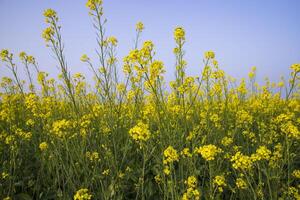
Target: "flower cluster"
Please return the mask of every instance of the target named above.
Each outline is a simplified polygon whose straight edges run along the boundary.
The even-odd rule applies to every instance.
[[[219,192],[223,192],[223,187],[226,187],[227,186],[226,181],[224,176],[223,175],[221,176],[216,176],[213,181],[214,185],[218,188]]]
[[[140,32],[144,30],[144,24],[142,22],[138,22],[136,25],[136,31]]]
[[[187,180],[186,179],[185,183],[188,187],[185,193],[183,194],[182,199],[183,200],[199,200],[200,198],[200,193],[198,189],[196,189],[197,185],[197,178],[194,176],[189,176]]]
[[[87,7],[91,10],[95,10],[100,6],[101,6],[103,2],[101,1],[103,0],[88,0],[86,4]]]
[[[179,43],[180,42],[185,40],[185,30],[181,27],[177,27],[176,29],[175,27],[174,33],[174,37],[175,41]]]
[[[215,57],[215,53],[212,51],[207,51],[207,53],[206,51],[204,55],[206,59],[214,59]]]
[[[210,161],[214,160],[217,155],[217,154],[222,152],[222,150],[216,146],[211,144],[207,145],[205,145],[201,147],[195,149],[195,152],[201,155],[206,161]]]
[[[237,187],[237,188],[242,189],[246,189],[247,187],[247,183],[243,180],[245,179],[239,178],[237,178],[235,183]]]
[[[58,120],[53,122],[51,132],[58,137],[61,138],[65,137],[70,134],[70,130],[72,129],[74,124],[70,120],[62,119],[63,120]]]
[[[140,121],[139,123],[138,121],[138,124],[129,130],[129,134],[132,139],[138,142],[144,142],[150,139],[151,133],[150,133],[148,124],[146,124]]]
[[[236,169],[244,170],[248,170],[252,168],[252,160],[250,156],[243,155],[241,152],[237,152],[234,156],[232,156],[231,160],[233,168]]]
[[[95,162],[100,160],[99,155],[99,153],[97,152],[88,152],[90,151],[86,152],[86,156],[91,162]]]
[[[179,160],[179,157],[177,151],[171,146],[170,146],[166,148],[163,153],[164,157],[163,163],[166,165],[170,163],[172,163]]]
[[[48,147],[48,144],[45,142],[43,142],[39,144],[39,147],[41,151],[45,151]]]
[[[251,155],[251,158],[253,162],[263,160],[268,160],[270,159],[271,151],[264,146],[260,146],[256,151],[256,153]]]
[[[79,190],[78,190],[74,196],[74,200],[90,200],[92,199],[92,195],[90,194],[88,189],[84,188]]]

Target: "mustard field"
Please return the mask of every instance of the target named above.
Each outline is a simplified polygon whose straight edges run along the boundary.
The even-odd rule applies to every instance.
[[[165,68],[164,63],[155,56],[155,46],[150,40],[143,41],[144,24],[140,22],[136,24],[136,37],[134,47],[123,60],[116,60],[116,49],[119,41],[114,37],[105,35],[105,20],[102,0],[88,0],[86,5],[96,31],[97,45],[97,60],[91,60],[87,54],[80,58],[84,66],[95,74],[92,86],[82,73],[71,74],[65,58],[64,44],[58,14],[52,9],[45,10],[44,14],[46,27],[42,34],[49,52],[56,58],[60,71],[58,79],[50,78],[48,73],[40,70],[37,60],[23,51],[14,56],[10,50],[2,49],[0,53],[1,70],[7,70],[11,77],[2,77],[0,99],[0,198],[6,200],[32,199],[117,200],[125,199],[148,200],[168,199],[195,200],[235,199],[248,200],[280,200],[300,199],[300,101],[299,84],[300,64],[289,65],[290,75],[275,83],[266,79],[263,85],[257,83],[255,66],[249,73],[248,78],[237,80],[227,74],[219,66],[214,51],[207,51],[203,56],[203,65],[196,76],[186,76],[186,62],[184,57],[185,31],[181,26],[174,29],[175,80],[170,82],[164,80]],[[20,72],[25,70],[27,76],[20,76]]]

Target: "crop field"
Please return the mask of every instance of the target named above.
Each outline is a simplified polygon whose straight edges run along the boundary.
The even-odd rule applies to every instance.
[[[184,46],[186,41],[185,30],[180,26],[173,31],[175,66],[175,80],[168,83],[165,79],[165,67],[163,61],[156,59],[154,43],[143,39],[144,26],[142,22],[136,23],[136,35],[134,47],[123,60],[116,60],[116,49],[119,41],[114,37],[105,35],[106,22],[102,0],[88,0],[86,6],[93,23],[98,43],[97,54],[99,60],[93,60],[86,54],[79,59],[94,73],[93,85],[89,84],[82,73],[71,73],[65,57],[64,45],[58,13],[50,8],[44,11],[46,28],[41,32],[50,53],[55,56],[60,73],[57,79],[50,78],[47,72],[41,71],[36,58],[24,52],[18,52],[15,56],[8,48],[0,51],[1,69],[9,71],[10,77],[3,76],[0,85],[0,198],[4,200],[26,200],[30,199],[119,200],[125,199],[148,200],[217,200],[221,199],[236,200],[285,200],[300,199],[300,99],[299,84],[300,64],[289,65],[290,75],[275,83],[266,79],[263,85],[256,82],[256,67],[252,68],[247,78],[235,79],[222,70],[213,51],[207,51],[203,56],[203,64],[197,76],[187,76]],[[19,75],[20,70],[26,71],[26,80]]]

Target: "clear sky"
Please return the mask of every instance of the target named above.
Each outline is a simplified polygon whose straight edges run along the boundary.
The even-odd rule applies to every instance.
[[[107,19],[107,34],[117,37],[119,42],[118,51],[118,57],[123,58],[133,46],[133,42],[136,22],[141,21],[146,25],[142,40],[152,40],[156,47],[156,58],[164,61],[166,67],[168,80],[173,77],[174,67],[174,56],[172,51],[174,47],[173,30],[176,26],[183,26],[186,31],[187,42],[185,47],[188,64],[188,75],[198,75],[203,66],[202,61],[204,52],[208,50],[215,50],[221,68],[231,75],[238,78],[247,76],[252,66],[256,66],[258,70],[258,78],[262,80],[266,75],[275,81],[279,79],[280,75],[288,76],[290,64],[300,63],[300,0],[294,0],[104,0],[104,12]],[[91,78],[91,74],[84,64],[80,62],[80,56],[85,53],[94,59],[96,46],[95,32],[84,1],[80,0],[0,0],[0,48],[7,48],[17,55],[22,50],[35,56],[42,69],[49,72],[53,76],[57,75],[56,62],[50,49],[46,47],[41,35],[42,30],[46,27],[42,13],[45,8],[52,8],[57,11],[60,19],[68,64],[72,72],[82,72]],[[1,67],[0,76],[7,75],[7,70]],[[19,73],[23,72],[20,66]]]

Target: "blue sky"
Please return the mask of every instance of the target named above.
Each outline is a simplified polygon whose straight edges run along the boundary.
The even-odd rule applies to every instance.
[[[199,0],[104,0],[104,12],[107,19],[107,35],[112,35],[118,38],[119,43],[118,50],[118,57],[123,58],[133,46],[135,31],[135,22],[142,21],[146,28],[143,34],[142,40],[152,40],[156,47],[156,58],[164,61],[167,72],[167,79],[172,79],[174,70],[174,56],[171,51],[174,47],[173,30],[177,25],[185,27],[187,40],[185,48],[188,65],[187,71],[189,75],[198,75],[203,67],[202,61],[204,52],[208,50],[215,50],[221,68],[231,75],[238,78],[246,77],[252,66],[256,66],[258,70],[258,79],[262,80],[266,76],[275,81],[282,75],[288,76],[290,64],[300,63],[300,0],[294,0]],[[62,27],[62,33],[66,49],[66,55],[69,67],[72,72],[82,72],[90,78],[91,74],[84,64],[80,62],[80,56],[85,53],[94,59],[96,46],[95,32],[84,1],[76,0],[0,0],[0,48],[7,48],[17,55],[22,50],[35,56],[42,70],[50,72],[51,76],[56,76],[58,72],[56,67],[56,63],[50,49],[46,47],[41,35],[42,30],[46,27],[42,13],[45,8],[54,8],[58,13]],[[0,76],[9,74],[3,67],[0,71]],[[20,65],[19,70],[20,74],[24,71]],[[122,63],[120,59],[120,68]]]

